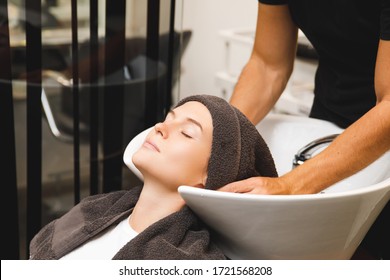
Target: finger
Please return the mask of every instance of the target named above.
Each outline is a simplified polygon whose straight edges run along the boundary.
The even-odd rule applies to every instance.
[[[228,184],[218,189],[219,191],[228,192],[241,193],[245,193],[249,192],[253,190],[250,186],[249,182],[246,181],[248,180],[242,180],[244,181],[239,181]]]

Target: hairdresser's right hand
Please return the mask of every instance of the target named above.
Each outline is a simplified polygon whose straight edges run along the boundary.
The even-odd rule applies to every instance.
[[[239,193],[262,194],[276,195],[287,194],[292,194],[292,191],[289,186],[282,177],[273,178],[267,177],[253,177],[251,178],[234,182],[221,187],[218,191],[230,192]]]

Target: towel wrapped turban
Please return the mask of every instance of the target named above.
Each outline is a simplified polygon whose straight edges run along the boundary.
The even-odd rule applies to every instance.
[[[196,101],[202,103],[209,111],[211,115],[213,124],[213,136],[211,153],[208,165],[208,175],[205,188],[215,190],[229,183],[257,176],[272,177],[278,177],[272,155],[266,143],[259,133],[255,126],[236,108],[220,97],[209,95],[194,95],[185,98],[178,102],[177,107],[189,101]]]

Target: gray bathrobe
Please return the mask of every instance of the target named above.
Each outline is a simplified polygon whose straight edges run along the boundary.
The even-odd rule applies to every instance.
[[[142,187],[137,187],[127,191],[119,191],[106,194],[94,195],[83,200],[62,217],[46,225],[33,239],[30,244],[30,259],[59,259],[112,225],[115,225],[129,216],[139,197]],[[182,209],[153,224],[138,235],[117,252],[113,259],[146,259],[226,259],[223,254],[210,239],[210,232],[187,206]]]

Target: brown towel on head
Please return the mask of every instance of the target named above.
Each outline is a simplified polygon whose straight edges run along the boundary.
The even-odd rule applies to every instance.
[[[273,158],[267,145],[254,125],[236,108],[223,99],[215,96],[207,95],[194,95],[183,99],[178,103],[176,107],[190,101],[196,101],[201,103],[206,106],[212,116],[213,126],[213,138],[211,155],[208,166],[208,177],[206,183],[206,189],[217,189],[229,183],[257,176],[272,177],[278,177]]]

